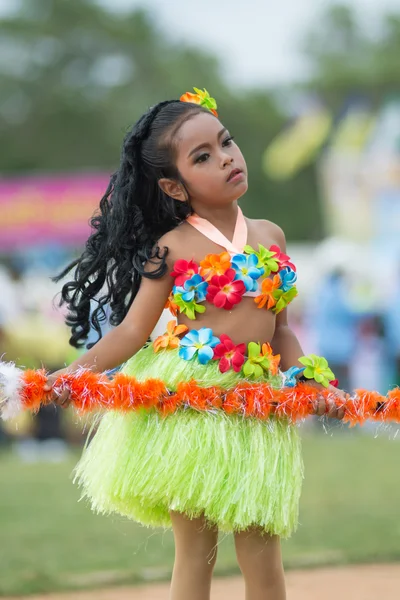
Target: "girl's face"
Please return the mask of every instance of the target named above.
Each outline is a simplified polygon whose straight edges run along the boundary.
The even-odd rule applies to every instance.
[[[227,130],[215,116],[205,113],[199,113],[184,123],[177,133],[175,140],[177,151],[176,165],[188,191],[192,205],[197,204],[211,205],[221,207],[228,205],[243,195],[247,190],[247,168],[243,155]]]

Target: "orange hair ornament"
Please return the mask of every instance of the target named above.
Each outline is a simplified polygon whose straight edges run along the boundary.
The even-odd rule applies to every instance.
[[[202,90],[195,87],[193,88],[196,93],[187,92],[180,97],[180,101],[185,102],[193,103],[202,106],[207,109],[211,112],[218,118],[217,108],[217,104],[215,99],[211,97],[206,89]]]

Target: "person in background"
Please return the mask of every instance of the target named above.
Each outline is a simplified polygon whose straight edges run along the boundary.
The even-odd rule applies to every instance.
[[[378,314],[372,314],[361,317],[358,328],[358,334],[356,344],[356,357],[352,365],[350,377],[352,389],[362,388],[365,389],[373,389],[384,394],[391,385],[390,378],[390,352],[385,335],[382,317]]]
[[[341,389],[350,392],[350,367],[356,351],[357,331],[359,316],[348,303],[348,292],[344,272],[339,268],[330,273],[322,284],[318,294],[316,294],[316,301],[312,311],[312,324],[315,331],[315,336],[317,347],[317,351],[327,359],[339,382]]]
[[[390,299],[382,315],[384,331],[389,351],[393,361],[393,366],[392,385],[400,386],[400,304],[398,300],[400,296],[400,272],[399,270]]]

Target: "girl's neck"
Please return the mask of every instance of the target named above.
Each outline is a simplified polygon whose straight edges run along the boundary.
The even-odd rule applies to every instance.
[[[236,200],[233,203],[225,207],[205,207],[204,205],[200,207],[193,206],[195,214],[208,221],[213,225],[227,237],[231,239],[236,226],[238,210],[238,205]]]

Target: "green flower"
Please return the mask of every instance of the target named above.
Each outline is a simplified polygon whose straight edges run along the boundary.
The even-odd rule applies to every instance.
[[[264,268],[264,275],[267,276],[272,272],[276,273],[279,269],[279,262],[275,257],[277,256],[276,252],[271,251],[266,248],[260,244],[258,244],[259,252],[255,251],[249,244],[244,247],[244,252],[248,254],[253,254],[257,256],[258,260],[257,268]]]
[[[187,92],[180,97],[180,101],[184,102],[188,102],[200,105],[206,108],[212,112],[216,116],[218,116],[217,110],[217,104],[214,98],[212,98],[206,89],[202,90],[194,87],[195,94]]]
[[[270,360],[269,356],[261,352],[260,344],[251,341],[248,345],[248,359],[245,363],[243,367],[243,372],[246,377],[261,377],[264,371],[268,371],[270,368]]]
[[[298,295],[298,291],[295,285],[291,288],[285,292],[281,289],[274,290],[271,295],[277,300],[276,305],[271,309],[276,315],[286,308],[289,303]]]
[[[174,294],[174,302],[180,310],[181,313],[186,314],[189,319],[194,320],[196,319],[196,313],[204,313],[206,309],[205,306],[196,303],[194,299],[190,301],[186,301],[182,299],[182,294]]]
[[[328,362],[324,357],[319,357],[311,353],[310,355],[302,357],[299,360],[300,363],[306,367],[303,373],[304,376],[309,379],[314,379],[318,383],[325,387],[329,387],[329,382],[335,379],[334,373],[332,371],[329,367]]]
[[[217,108],[217,104],[214,98],[210,97],[210,95],[206,89],[202,90],[199,89],[195,87],[193,88],[198,95],[201,100],[201,105],[207,108],[211,111],[215,111]]]

